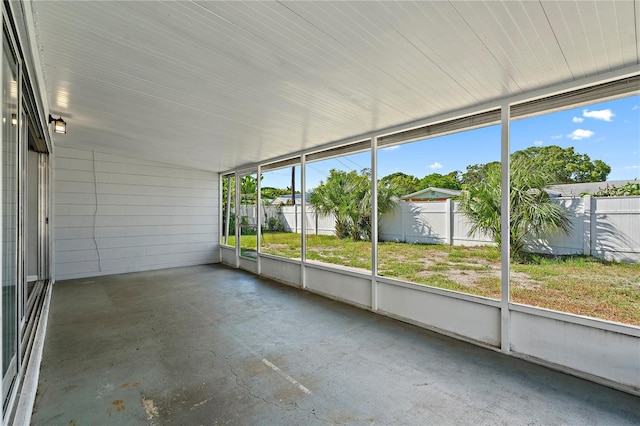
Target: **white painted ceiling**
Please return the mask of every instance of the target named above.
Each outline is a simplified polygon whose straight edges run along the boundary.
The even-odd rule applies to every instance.
[[[499,2],[425,1],[350,2],[126,1],[32,1],[34,27],[50,110],[68,121],[68,134],[55,136],[55,145],[75,147],[216,171],[273,158],[340,139],[517,94],[640,64],[640,1],[615,1],[586,2],[556,1]]]

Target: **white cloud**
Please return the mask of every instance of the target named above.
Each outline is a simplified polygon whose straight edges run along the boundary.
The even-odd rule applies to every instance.
[[[584,119],[580,117],[573,117],[572,121],[575,123],[580,123],[584,121]]]
[[[440,169],[444,167],[438,162],[436,162],[428,166],[431,170]]]
[[[543,145],[543,141],[539,140],[538,141],[534,141],[533,144],[533,145],[538,147]]]
[[[581,140],[587,138],[588,138],[594,135],[594,132],[589,130],[580,129],[576,129],[570,134],[566,136],[570,138],[570,139],[575,140]]]
[[[560,139],[564,136],[562,135],[553,135],[552,134],[551,139]]]
[[[628,170],[631,169],[639,169],[640,167],[640,166],[636,165],[631,165],[633,166],[627,166],[623,168]]]
[[[396,150],[400,148],[400,145],[394,145],[396,146],[385,147],[387,148],[383,148],[380,150],[387,151],[391,151]]]
[[[632,110],[638,110],[640,107],[639,105],[636,105],[632,107]]]
[[[608,121],[608,122],[612,121],[612,117],[616,115],[609,109],[599,110],[590,111],[585,109],[583,112],[583,116],[589,118],[600,120]]]

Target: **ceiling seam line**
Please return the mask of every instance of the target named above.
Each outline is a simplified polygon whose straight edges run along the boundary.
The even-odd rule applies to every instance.
[[[542,0],[539,0],[539,3],[546,20],[557,44],[559,49],[562,54],[563,59],[567,68],[571,74],[573,80],[577,79],[576,78],[571,68],[567,59],[564,51],[559,41],[556,33],[553,27],[550,22],[549,18],[543,4],[542,5]]]
[[[449,3],[456,12],[461,19],[462,19],[469,29],[476,37],[479,42],[484,46],[486,50],[493,58],[498,65],[509,77],[517,87],[519,91],[524,90],[520,86],[515,80],[511,74],[503,65],[493,52],[470,24],[465,18],[462,14],[455,6],[453,1],[449,0]],[[501,85],[505,86],[504,81]]]
[[[347,48],[351,50],[341,42],[330,34],[315,24],[299,14],[287,6],[283,4],[281,0],[276,0],[276,4],[277,3],[291,12],[318,30],[342,46]],[[404,83],[388,72],[372,63],[371,65],[370,61],[366,61],[370,66],[375,68],[379,70],[398,83],[408,89],[413,91],[412,87]],[[422,98],[428,103],[432,104],[432,101],[422,95],[418,95]]]
[[[542,5],[542,0],[538,0],[539,5],[542,9],[542,13],[544,13],[544,19],[546,19],[554,39],[555,39],[559,49],[562,54],[562,58],[567,68],[571,74],[571,78],[575,81],[576,77],[573,73],[573,71],[569,65],[569,61],[567,59],[567,55],[565,55],[561,45],[560,44],[560,40],[558,40],[558,36],[553,28],[553,26],[549,20],[549,16],[548,16],[543,4]]]
[[[235,27],[240,29],[249,34],[255,37],[262,39],[259,34],[256,34],[222,16],[219,14],[201,5],[195,0],[190,0],[191,3],[198,6],[207,12],[229,23]],[[278,1],[275,2],[283,7],[297,17],[312,25],[315,28],[335,41],[338,41],[327,33],[310,22],[289,8],[283,5]],[[392,105],[387,102],[383,102],[387,107],[392,109],[401,114],[406,115],[410,115],[404,111],[399,110],[398,108]],[[389,75],[389,77],[394,78],[398,83],[402,84],[403,83],[393,77],[394,76]],[[411,88],[407,86],[409,89]]]
[[[403,39],[417,50],[421,54],[431,63],[437,68],[441,70],[445,75],[455,82],[455,84],[472,97],[477,101],[480,101],[476,96],[463,85],[459,82],[448,72],[430,57],[421,49],[414,43],[410,40],[395,27],[387,22]]]

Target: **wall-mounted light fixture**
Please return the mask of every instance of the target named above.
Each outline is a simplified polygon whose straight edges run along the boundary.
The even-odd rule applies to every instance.
[[[61,134],[65,134],[66,132],[66,123],[60,116],[58,119],[54,119],[49,113],[48,123],[50,123],[54,122],[54,133]]]
[[[17,115],[15,114],[11,114],[11,125],[14,127],[18,126],[17,125]]]

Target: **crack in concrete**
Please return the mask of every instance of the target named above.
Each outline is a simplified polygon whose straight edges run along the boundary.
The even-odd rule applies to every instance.
[[[288,411],[287,408],[280,405],[273,401],[270,401],[260,396],[253,393],[249,387],[241,383],[238,374],[234,369],[228,357],[218,355],[214,350],[210,349],[205,349],[197,348],[191,345],[184,345],[198,351],[206,351],[211,353],[215,358],[224,360],[233,376],[234,376],[236,385],[245,390],[248,394],[254,398],[275,406],[279,408],[282,408]]]
[[[250,388],[239,381],[239,375],[235,371],[228,357],[223,357],[227,364],[231,373],[234,375],[236,385],[240,387],[246,391],[249,395],[264,402],[275,406],[279,408],[284,408],[286,411],[286,408],[282,407],[275,402],[270,401],[252,392]],[[210,350],[215,356],[219,358],[212,350]]]
[[[218,355],[214,350],[197,348],[191,345],[184,345],[196,351],[205,351],[209,352],[218,359],[223,359],[234,377],[236,385],[246,391],[250,396],[288,412],[292,412],[302,408],[295,402],[286,405],[293,405],[293,409],[269,400],[253,393],[249,387],[241,383],[238,373],[234,369],[229,358]],[[311,409],[310,412],[316,419],[326,424],[341,424],[339,423],[332,422],[321,417],[316,413],[314,409]]]
[[[345,423],[335,423],[325,419],[321,417],[312,409],[311,412],[312,415],[318,420],[324,423],[329,424],[347,424]]]
[[[239,380],[239,376],[234,370],[228,357],[223,357],[218,355],[214,350],[210,349],[205,349],[197,348],[191,345],[185,345],[185,346],[197,351],[203,351],[210,352],[215,358],[224,360],[233,376],[234,376],[236,385],[240,387],[246,391],[249,395],[266,403],[278,406],[275,402],[269,401],[253,393],[248,386],[242,384]]]

